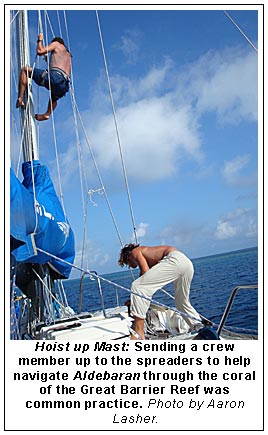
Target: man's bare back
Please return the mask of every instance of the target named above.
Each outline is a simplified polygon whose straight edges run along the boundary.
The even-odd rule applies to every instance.
[[[174,246],[164,245],[159,246],[150,247],[146,246],[139,246],[133,249],[129,255],[129,262],[130,267],[134,267],[139,266],[142,275],[143,274],[170,253],[177,250]]]
[[[47,54],[49,52],[51,53],[50,62],[50,66],[51,68],[56,67],[61,69],[69,76],[70,76],[71,68],[71,58],[70,54],[64,45],[58,42],[59,41],[54,41],[49,44],[49,45],[44,47],[40,44],[37,49],[37,53],[39,56]]]
[[[50,67],[56,67],[61,69],[69,76],[70,76],[71,66],[70,55],[69,53],[63,45],[57,42],[55,42],[56,45],[54,49],[51,54],[50,63]]]
[[[65,46],[63,39],[59,37],[55,37],[48,46],[43,46],[43,35],[41,32],[38,36],[36,52],[38,56],[45,56],[50,52],[50,62],[49,60],[50,71],[38,69],[34,69],[28,66],[23,67],[21,70],[19,82],[19,90],[16,105],[17,108],[22,108],[26,105],[23,100],[25,90],[28,84],[28,78],[30,77],[39,85],[51,90],[51,96],[49,99],[46,112],[42,114],[35,114],[35,119],[39,121],[48,120],[51,114],[55,109],[57,105],[57,101],[65,95],[69,91],[69,87],[71,68],[71,56],[68,49]]]
[[[182,312],[197,319],[201,317],[191,305],[189,298],[190,288],[194,270],[191,260],[189,259],[174,246],[166,245],[155,246],[151,247],[147,246],[140,246],[137,244],[131,243],[124,246],[121,250],[118,263],[122,267],[125,265],[132,268],[139,267],[141,276],[134,281],[131,286],[131,292],[130,311],[134,318],[134,325],[130,336],[131,340],[137,339],[144,340],[145,336],[144,331],[146,315],[150,305],[150,301],[156,291],[168,284],[174,282],[176,308]],[[191,326],[193,322],[187,322]],[[173,252],[175,254],[169,256]]]

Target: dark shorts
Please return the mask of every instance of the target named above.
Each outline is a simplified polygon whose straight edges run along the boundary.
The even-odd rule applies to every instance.
[[[37,85],[42,86],[49,90],[51,87],[51,97],[53,102],[63,97],[69,90],[69,81],[59,72],[54,70],[48,71],[35,68],[32,75],[32,78]]]

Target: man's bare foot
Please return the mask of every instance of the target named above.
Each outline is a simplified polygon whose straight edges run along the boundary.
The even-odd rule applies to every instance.
[[[48,120],[50,116],[46,114],[35,114],[35,119],[39,121],[41,121]]]
[[[145,338],[144,334],[140,334],[136,332],[136,331],[131,328],[130,329],[130,333],[131,331],[130,338],[132,340],[145,340]]]
[[[22,107],[26,106],[25,105],[23,101],[22,98],[18,98],[16,104],[16,108]]]
[[[130,336],[130,340],[140,340],[138,341],[143,340],[145,340],[145,338],[141,338],[141,337],[138,338],[132,334]]]

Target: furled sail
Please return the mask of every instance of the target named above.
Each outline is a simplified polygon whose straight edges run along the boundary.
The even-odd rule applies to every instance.
[[[41,264],[48,263],[59,274],[61,278],[68,278],[72,268],[67,264],[60,261],[65,260],[69,263],[73,263],[75,254],[74,243],[74,234],[65,216],[61,205],[56,193],[48,170],[46,166],[40,164],[37,159],[32,162],[25,162],[22,167],[24,179],[22,185],[11,169],[11,245],[12,253],[18,262],[23,262]],[[48,254],[38,251],[38,248],[49,253]],[[49,255],[58,256],[58,260]]]

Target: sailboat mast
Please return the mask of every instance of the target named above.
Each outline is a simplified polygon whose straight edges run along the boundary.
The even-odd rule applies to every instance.
[[[29,79],[29,85],[25,92],[25,107],[20,108],[20,120],[22,139],[23,154],[25,162],[39,159],[38,154],[34,116],[33,96],[31,90],[31,79]],[[18,12],[17,21],[17,48],[18,70],[20,72],[22,67],[26,66],[30,66],[30,53],[29,44],[28,21],[27,10],[22,10]]]

